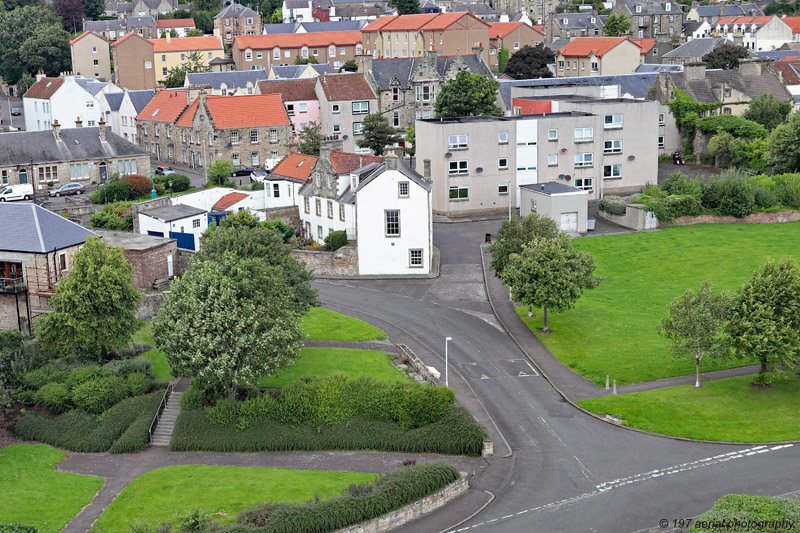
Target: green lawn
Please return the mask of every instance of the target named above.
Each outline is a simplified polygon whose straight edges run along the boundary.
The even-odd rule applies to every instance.
[[[42,533],[59,531],[80,512],[83,507],[89,504],[103,484],[103,478],[54,471],[54,466],[64,459],[65,453],[49,446],[24,444],[10,446],[0,449],[0,523],[16,522],[36,527]]]
[[[578,405],[600,415],[608,414],[621,419],[629,426],[665,434],[696,439],[745,442],[767,442],[800,439],[800,426],[797,415],[800,410],[800,380],[795,378],[775,382],[772,389],[757,390],[749,386],[755,376],[743,376],[701,383],[705,388],[695,389],[691,384],[642,392],[581,401]]]
[[[152,322],[148,320],[143,323],[142,327],[138,330],[132,335],[131,342],[142,342],[150,345],[154,345],[154,341],[152,335]]]
[[[138,357],[149,359],[153,362],[154,378],[158,380],[169,380],[173,378],[170,367],[167,362],[166,353],[156,348],[154,348],[149,351],[142,354]]]
[[[259,378],[260,387],[282,388],[296,381],[302,376],[328,376],[337,372],[346,374],[351,377],[370,376],[387,381],[407,381],[405,375],[393,365],[391,356],[378,351],[343,348],[324,348],[311,347],[301,349],[301,357],[293,359],[294,365],[286,369],[282,369],[272,376]]]
[[[310,340],[353,341],[367,341],[384,339],[387,335],[378,328],[361,320],[326,309],[318,307],[312,307],[304,318],[302,328]]]
[[[99,530],[110,531],[127,531],[130,523],[141,518],[153,526],[173,520],[199,508],[217,522],[228,523],[235,521],[238,513],[266,501],[302,502],[313,498],[317,493],[322,500],[338,495],[352,483],[372,482],[377,474],[330,471],[300,470],[254,467],[183,465],[162,468],[148,472],[136,478],[122,491],[101,516],[96,525]]]
[[[668,354],[666,344],[656,329],[667,310],[668,303],[689,288],[697,290],[706,277],[719,289],[734,290],[741,286],[766,259],[790,256],[800,259],[800,223],[770,225],[752,224],[708,225],[668,228],[658,232],[580,238],[573,241],[577,247],[593,253],[597,267],[596,273],[604,279],[599,287],[584,293],[574,309],[549,316],[552,335],[537,335],[560,362],[598,384],[604,384],[607,373],[620,384],[632,383],[694,373],[693,362],[689,359],[676,360]],[[730,361],[715,368],[704,361],[703,371],[750,364],[746,361]],[[541,312],[539,318],[525,320],[534,331],[542,327]]]

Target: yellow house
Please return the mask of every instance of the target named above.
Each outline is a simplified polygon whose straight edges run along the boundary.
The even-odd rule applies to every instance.
[[[171,68],[183,66],[189,54],[195,51],[199,52],[203,64],[207,66],[211,60],[225,58],[224,49],[220,39],[213,36],[204,36],[200,37],[167,38],[161,39],[150,39],[154,46],[153,50],[156,79],[164,79]]]

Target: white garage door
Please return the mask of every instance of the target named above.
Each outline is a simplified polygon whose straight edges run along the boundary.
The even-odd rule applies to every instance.
[[[568,232],[577,232],[577,212],[570,213],[561,213],[561,223],[560,230]]]

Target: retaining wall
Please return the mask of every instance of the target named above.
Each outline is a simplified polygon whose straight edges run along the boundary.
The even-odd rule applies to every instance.
[[[742,218],[738,218],[730,216],[702,215],[677,217],[672,223],[659,223],[663,226],[684,226],[698,224],[731,224],[735,223],[754,224],[768,224],[792,222],[800,221],[800,211],[783,211],[772,213],[754,213]]]
[[[309,270],[316,275],[321,276],[358,276],[358,255],[356,243],[352,242],[347,245],[334,252],[328,251],[296,250],[291,252],[294,257],[304,262]]]

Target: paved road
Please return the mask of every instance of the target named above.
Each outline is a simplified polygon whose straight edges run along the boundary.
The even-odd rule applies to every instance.
[[[11,116],[9,108],[18,107],[22,112],[23,108],[22,98],[16,97],[7,98],[0,90],[0,118],[2,118],[4,124],[8,124],[10,117],[12,126],[24,130],[25,128],[24,115],[16,116]]]
[[[514,460],[513,475],[485,510],[460,527],[468,531],[619,532],[658,527],[659,520],[695,516],[707,510],[719,496],[733,492],[778,495],[800,489],[796,466],[800,455],[800,446],[754,448],[750,446],[693,443],[652,436],[618,428],[582,413],[563,401],[544,379],[534,374],[516,345],[487,317],[485,296],[473,285],[479,263],[478,246],[484,234],[499,221],[435,226],[436,244],[442,254],[442,275],[438,280],[330,282],[317,282],[322,301],[394,324],[428,350],[426,363],[441,369],[444,361],[435,359],[446,335],[455,338],[450,344],[450,371],[460,373],[475,392],[514,452],[511,458],[496,457],[491,460],[500,466]]]

